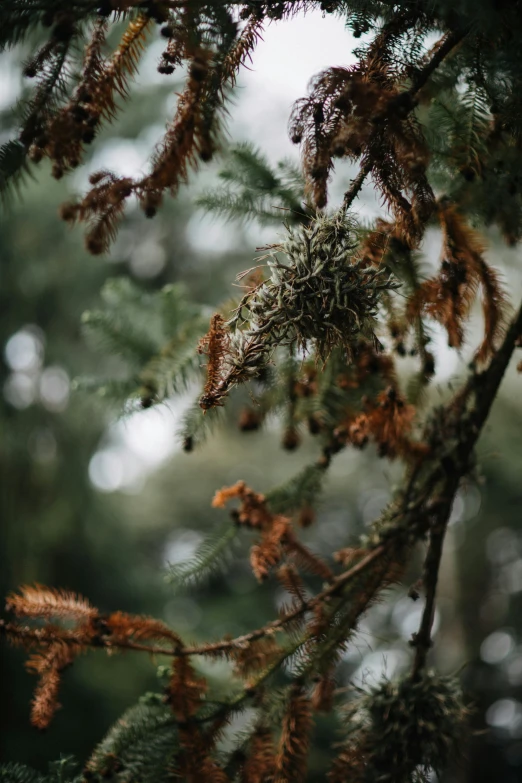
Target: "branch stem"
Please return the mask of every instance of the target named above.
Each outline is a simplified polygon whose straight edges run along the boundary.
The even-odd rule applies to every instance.
[[[458,488],[459,479],[453,479],[454,486],[447,488],[447,495],[443,500],[435,523],[430,530],[429,543],[424,565],[424,575],[423,580],[426,593],[426,602],[418,632],[414,636],[412,644],[416,649],[412,673],[412,678],[417,679],[425,666],[428,653],[432,643],[431,634],[435,613],[435,601],[439,572],[443,549],[443,544],[455,494]]]
[[[461,479],[468,468],[472,452],[484,425],[522,330],[522,305],[507,331],[503,342],[486,369],[471,376],[462,393],[456,397],[453,415],[459,418],[458,423],[462,424],[463,436],[456,450],[457,462],[450,464],[444,488],[439,496],[435,509],[435,517],[430,529],[428,550],[425,558],[423,579],[426,592],[426,602],[419,629],[412,642],[416,649],[412,673],[412,679],[417,679],[425,667],[428,653],[432,643],[431,634],[435,610],[435,600],[444,540],[454,499]],[[465,415],[461,404],[469,398],[473,393],[475,406],[467,419],[460,421]]]
[[[352,180],[352,183],[349,189],[345,194],[343,201],[343,208],[346,212],[357,197],[362,187],[367,176],[373,167],[373,160],[371,156],[368,156],[360,169],[358,174],[355,179]]]
[[[380,113],[372,118],[375,127],[366,144],[366,149],[371,150],[374,145],[373,143],[382,131],[382,123],[394,109],[400,109],[408,115],[415,106],[415,96],[426,83],[432,74],[445,58],[466,35],[466,31],[456,31],[441,38],[430,60],[420,69],[416,72],[410,87],[392,98]],[[346,212],[358,195],[367,176],[371,171],[374,165],[374,158],[372,154],[367,154],[363,159],[361,167],[357,176],[344,196],[342,208]]]

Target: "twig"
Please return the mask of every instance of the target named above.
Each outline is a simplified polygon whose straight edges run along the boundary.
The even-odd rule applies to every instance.
[[[451,33],[441,39],[435,50],[434,54],[424,67],[417,71],[412,81],[412,84],[408,91],[412,97],[417,94],[426,83],[431,75],[439,66],[445,58],[465,37],[470,31],[463,29]]]
[[[322,591],[297,607],[285,616],[251,632],[231,639],[209,644],[170,648],[162,645],[146,645],[127,639],[111,639],[110,635],[100,636],[86,643],[89,647],[139,651],[176,657],[183,656],[213,654],[223,651],[244,647],[258,639],[283,629],[286,625],[325,600],[338,594],[347,583],[360,574],[386,551],[387,546],[383,544],[372,550],[354,566],[336,578],[334,582]],[[30,642],[44,644],[50,639],[46,628],[31,628],[27,626],[19,626],[0,619],[0,633],[13,637],[23,642]],[[78,636],[72,631],[60,629],[60,640],[67,644],[79,645]],[[55,627],[52,633],[56,633]]]
[[[391,99],[381,112],[372,118],[375,128],[367,143],[366,148],[371,149],[373,143],[380,133],[383,120],[395,109],[399,109],[406,115],[412,111],[416,104],[415,97],[444,59],[467,34],[466,30],[454,32],[442,38],[439,43],[434,54],[424,67],[418,70],[413,78],[411,86]],[[347,211],[359,193],[366,177],[372,170],[374,163],[372,154],[366,156],[358,175],[353,181],[343,200],[343,209]]]
[[[353,180],[349,189],[345,194],[343,201],[343,208],[346,212],[358,195],[364,183],[365,178],[370,172],[373,167],[373,160],[371,156],[368,156],[365,162],[362,166],[356,178]]]
[[[429,544],[424,565],[424,575],[423,580],[426,593],[426,601],[420,624],[419,630],[414,636],[411,643],[416,649],[412,673],[412,678],[416,680],[424,668],[429,650],[432,644],[431,633],[435,612],[435,599],[444,539],[454,498],[459,482],[459,478],[453,479],[454,487],[448,487],[448,494],[439,510],[437,521],[430,530]]]

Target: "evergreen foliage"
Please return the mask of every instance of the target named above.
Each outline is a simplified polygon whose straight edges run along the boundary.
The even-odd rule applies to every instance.
[[[178,749],[176,739],[176,729],[175,720],[170,709],[160,702],[156,703],[142,703],[130,708],[111,729],[88,761],[84,773],[88,777],[110,777],[123,772],[126,779],[138,779],[148,783],[171,780],[175,767],[175,760]]]
[[[37,772],[21,764],[11,763],[2,766],[0,770],[0,780],[4,783],[42,783],[44,777]]]
[[[203,542],[191,560],[169,567],[168,580],[178,590],[189,588],[193,585],[209,578],[224,567],[226,559],[231,560],[232,548],[238,534],[238,530],[232,526],[227,526],[224,532],[214,535]]]
[[[274,171],[262,154],[249,143],[243,143],[229,150],[227,156],[227,166],[218,173],[225,186],[219,192],[209,191],[198,198],[195,202],[208,212],[234,219],[245,220],[255,220],[262,224],[280,224],[283,218],[288,224],[306,222],[308,217],[307,208],[303,205],[304,183],[300,170],[290,161],[280,161]]]
[[[4,201],[9,194],[12,188],[20,182],[26,169],[26,156],[24,146],[17,140],[12,140],[0,147],[0,198]]]
[[[102,291],[103,309],[83,313],[83,322],[86,339],[98,348],[124,360],[123,377],[103,381],[99,379],[82,379],[79,384],[106,399],[113,399],[119,403],[123,397],[138,403],[143,407],[148,407],[186,389],[199,376],[199,363],[195,348],[205,328],[203,309],[189,301],[185,290],[180,285],[169,285],[159,292],[150,294],[143,291],[126,278],[117,278],[107,282]]]
[[[44,775],[24,765],[16,763],[10,763],[2,765],[0,769],[0,780],[4,783],[77,783],[82,779],[78,772],[78,764],[71,758],[67,757],[63,757],[58,761],[49,764],[48,772]]]
[[[159,29],[166,45],[158,70],[167,75],[184,63],[187,75],[174,117],[143,178],[122,177],[105,170],[91,175],[89,191],[77,202],[63,205],[62,218],[85,223],[87,248],[96,255],[109,249],[130,197],[135,197],[146,215],[152,219],[166,194],[175,195],[191,170],[212,158],[221,144],[227,100],[240,68],[248,61],[266,23],[319,7],[346,20],[357,37],[370,33],[354,67],[332,66],[316,76],[293,110],[288,131],[302,153],[302,176],[287,162],[273,170],[259,152],[247,144],[230,151],[221,191],[204,195],[199,204],[222,215],[274,223],[282,209],[286,239],[265,247],[257,265],[238,278],[245,290],[241,300],[209,317],[176,286],[150,295],[121,279],[103,289],[104,308],[83,317],[88,338],[122,359],[121,376],[99,386],[99,392],[149,407],[200,381],[199,403],[187,413],[183,434],[185,451],[191,451],[238,386],[247,384],[254,402],[238,419],[242,431],[256,429],[270,413],[283,422],[282,447],[297,449],[304,425],[319,442],[317,460],[285,484],[263,495],[240,480],[215,492],[213,507],[233,505],[231,527],[170,573],[174,582],[188,588],[220,567],[240,530],[251,532],[250,566],[259,583],[275,578],[289,597],[276,618],[241,635],[192,645],[160,620],[114,612],[104,615],[79,596],[58,589],[24,586],[7,601],[15,620],[0,620],[0,634],[29,651],[28,668],[39,676],[31,713],[32,725],[46,729],[55,713],[62,674],[80,653],[102,648],[111,653],[132,650],[170,657],[169,675],[162,692],[132,710],[107,734],[82,772],[81,780],[155,781],[300,783],[306,779],[313,725],[325,713],[343,714],[341,748],[328,774],[330,780],[419,782],[450,764],[461,747],[466,711],[457,683],[434,674],[427,666],[442,548],[455,495],[474,465],[474,449],[516,347],[522,344],[522,308],[509,323],[509,306],[500,276],[486,261],[486,244],[478,227],[496,226],[510,245],[522,238],[520,59],[521,20],[519,3],[385,3],[368,0],[185,3],[174,0],[78,2],[7,0],[0,9],[1,41],[12,46],[37,28],[46,40],[25,65],[25,75],[37,83],[25,107],[19,135],[0,153],[0,184],[3,191],[30,160],[50,159],[56,178],[79,166],[98,129],[115,115],[136,72],[145,40]],[[400,581],[418,546],[426,548],[422,581],[425,603],[408,673],[363,695],[335,688],[336,669],[363,616],[390,586]],[[393,497],[362,540],[323,559],[301,540],[300,529],[314,522],[317,499],[336,453],[374,443],[381,458],[401,459],[405,474]],[[421,406],[420,399],[436,369],[430,345],[430,323],[444,327],[450,348],[462,350],[471,310],[480,289],[485,329],[465,382],[442,407]],[[339,157],[360,166],[339,208],[328,209],[329,181]],[[366,230],[356,218],[355,200],[369,177],[386,211]],[[199,656],[227,661],[233,668],[225,697],[196,669]],[[425,231],[434,225],[442,234],[442,255],[437,273],[424,280],[421,264]],[[406,352],[418,360],[408,396],[397,368]],[[40,779],[19,765],[0,772],[21,783]],[[248,709],[255,715],[246,737],[230,725]],[[121,34],[110,53],[113,29]]]

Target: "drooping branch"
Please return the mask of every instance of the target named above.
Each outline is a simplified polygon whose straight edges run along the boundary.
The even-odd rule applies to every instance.
[[[385,120],[394,113],[398,113],[405,118],[416,106],[415,97],[425,85],[433,73],[458,44],[463,40],[467,33],[464,29],[447,34],[435,45],[433,54],[423,67],[416,71],[409,88],[393,96],[371,119],[374,129],[367,142],[366,148],[370,152],[363,157],[363,161],[358,174],[343,199],[343,209],[347,211],[359,193],[368,174],[370,174],[376,162],[375,157],[371,152],[372,148],[382,132],[382,125]]]

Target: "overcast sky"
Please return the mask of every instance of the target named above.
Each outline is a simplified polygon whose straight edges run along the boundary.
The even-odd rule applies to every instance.
[[[278,158],[289,154],[296,155],[296,147],[290,143],[287,132],[287,123],[293,103],[307,93],[307,86],[312,77],[330,65],[347,66],[355,61],[352,51],[356,42],[339,17],[314,12],[268,25],[254,54],[250,71],[243,70],[239,83],[238,104],[231,114],[231,127],[235,136],[239,135],[256,140],[271,157]]]

